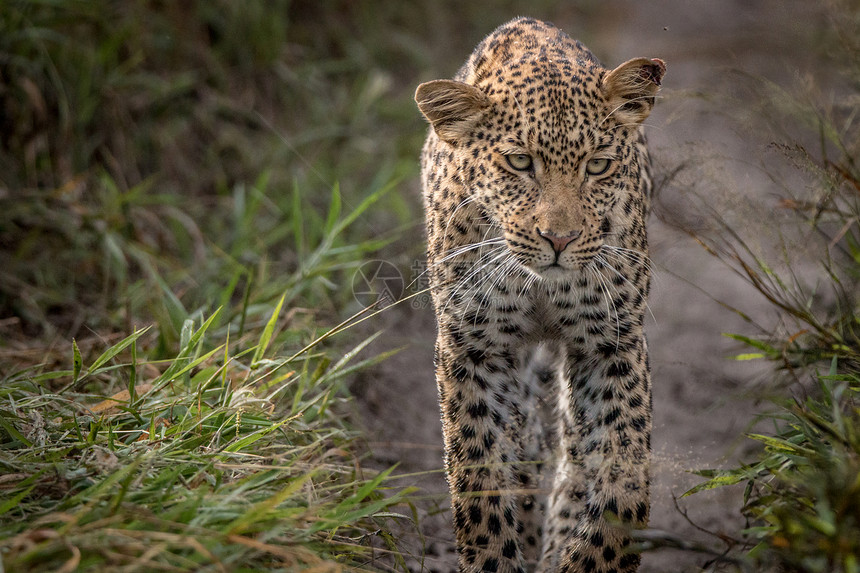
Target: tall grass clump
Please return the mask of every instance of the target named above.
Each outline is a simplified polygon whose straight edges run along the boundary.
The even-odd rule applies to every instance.
[[[741,512],[747,519],[747,529],[723,537],[738,557],[735,565],[746,571],[823,573],[860,571],[860,286],[860,130],[857,123],[858,89],[860,85],[860,46],[850,31],[857,29],[858,13],[834,3],[832,10],[832,36],[824,40],[834,69],[847,72],[842,76],[824,78],[836,86],[831,94],[809,80],[806,90],[785,90],[771,83],[747,78],[750,87],[745,96],[763,103],[754,116],[769,121],[775,138],[770,147],[771,157],[768,174],[778,186],[779,196],[760,206],[758,222],[777,220],[773,228],[743,228],[716,209],[706,207],[708,219],[718,221],[718,232],[711,235],[690,231],[707,250],[756,289],[779,318],[775,326],[767,326],[743,310],[742,304],[727,304],[755,330],[729,336],[750,348],[736,359],[769,361],[773,366],[773,382],[767,385],[774,405],[748,437],[759,444],[758,453],[738,468],[698,472],[708,479],[687,493],[729,485],[744,484]],[[776,238],[769,245],[762,237]]]
[[[322,336],[293,351],[275,344],[285,330],[287,310],[278,303],[254,345],[244,348],[227,337],[219,341],[212,331],[219,314],[184,324],[179,352],[169,360],[149,361],[141,349],[154,338],[149,329],[141,329],[112,345],[86,364],[76,343],[69,348],[69,369],[38,373],[28,370],[6,374],[0,386],[0,569],[7,571],[231,571],[359,568],[371,565],[379,551],[399,555],[384,525],[406,507],[403,490],[384,494],[387,472],[363,471],[350,443],[354,437],[337,411],[345,375],[377,359],[356,360],[356,354],[373,339],[367,339],[333,363],[322,349]]]

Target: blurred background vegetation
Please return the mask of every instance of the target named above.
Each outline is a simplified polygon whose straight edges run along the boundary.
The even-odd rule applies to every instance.
[[[421,206],[415,178],[424,125],[410,98],[419,81],[451,75],[476,42],[497,24],[517,14],[609,17],[623,3],[473,2],[314,1],[0,0],[0,538],[0,555],[8,571],[91,570],[123,566],[131,570],[218,570],[362,567],[406,568],[402,547],[390,533],[390,521],[412,522],[414,506],[379,473],[363,469],[343,414],[350,374],[386,356],[357,357],[372,335],[323,336],[360,309],[347,287],[356,268],[368,258],[385,258],[406,267],[423,256]],[[857,3],[831,2],[814,48],[841,87],[791,91],[750,77],[719,93],[686,97],[747,101],[740,123],[768,126],[778,144],[779,197],[804,237],[806,258],[795,275],[784,245],[747,249],[756,227],[739,228],[706,198],[695,208],[711,229],[677,224],[761,291],[781,318],[776,327],[754,323],[737,338],[753,348],[743,359],[770,359],[776,368],[772,432],[754,437],[765,445],[742,468],[703,471],[705,489],[735,482],[747,485],[741,508],[751,527],[728,536],[726,559],[711,563],[726,570],[860,571],[860,420],[858,416],[860,208],[857,123],[860,54]],[[661,164],[665,193],[696,193],[684,171],[692,158],[675,157]],[[727,301],[742,317],[744,301]]]
[[[184,315],[211,311],[247,290],[251,301],[272,301],[319,243],[335,185],[346,209],[414,171],[414,156],[422,133],[405,93],[416,72],[401,62],[417,55],[408,52],[409,37],[388,38],[380,21],[369,27],[361,20],[382,17],[369,3],[217,2],[96,2],[72,1],[4,2],[0,46],[2,57],[2,143],[0,163],[2,197],[0,313],[15,320],[10,332],[30,336],[80,337],[82,327],[100,331],[156,320],[167,345],[175,340]],[[339,238],[331,248],[388,237],[398,226],[416,224],[416,216],[399,193],[389,193],[387,209],[361,221],[360,228]],[[303,284],[312,307],[331,310],[336,291],[316,281]],[[323,264],[328,268],[353,258],[333,253]]]

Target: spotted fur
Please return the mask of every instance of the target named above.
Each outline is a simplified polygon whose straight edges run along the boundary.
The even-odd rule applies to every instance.
[[[637,570],[640,556],[628,551],[631,528],[643,528],[648,521],[651,400],[649,368],[643,326],[650,275],[645,225],[651,187],[650,166],[641,126],[651,109],[666,67],[661,60],[638,58],[609,71],[582,45],[548,23],[522,17],[500,27],[481,42],[454,80],[438,80],[419,85],[415,101],[432,126],[422,154],[422,176],[427,217],[429,270],[438,326],[435,363],[445,440],[446,462],[461,571],[519,572],[524,570],[619,573]]]

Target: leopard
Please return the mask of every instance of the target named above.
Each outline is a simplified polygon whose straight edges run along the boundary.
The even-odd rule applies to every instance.
[[[633,542],[635,532],[648,526],[652,408],[650,369],[644,327],[652,269],[645,228],[654,185],[644,131],[667,67],[659,58],[633,58],[610,71],[584,45],[550,23],[522,16],[502,25],[482,40],[453,78],[419,84],[414,99],[429,126],[420,161],[427,234],[427,270],[436,320],[435,369],[444,440],[444,454],[459,572],[513,572],[538,571],[621,573],[639,570],[641,558]]]

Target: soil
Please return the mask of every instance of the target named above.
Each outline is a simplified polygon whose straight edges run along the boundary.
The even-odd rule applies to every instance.
[[[759,408],[767,406],[749,398],[764,367],[727,359],[741,349],[723,332],[750,332],[750,326],[716,301],[728,301],[768,323],[776,319],[759,295],[694,241],[663,221],[673,214],[689,218],[690,214],[666,206],[684,203],[685,188],[677,183],[664,191],[650,220],[651,257],[657,268],[649,302],[653,318],[647,325],[652,362],[654,395],[652,528],[722,551],[726,547],[714,534],[737,532],[743,525],[739,513],[742,491],[728,488],[676,499],[701,480],[691,470],[726,466],[744,454],[744,435]],[[566,8],[534,14],[549,20],[587,44],[605,63],[614,64],[636,56],[659,57],[669,64],[662,99],[648,122],[648,137],[658,171],[690,159],[692,150],[704,151],[710,163],[688,171],[688,182],[707,192],[710,187],[698,176],[716,173],[714,193],[726,195],[723,189],[743,190],[767,200],[770,182],[757,164],[771,135],[748,130],[738,118],[744,114],[726,113],[728,99],[737,95],[731,80],[745,75],[760,76],[785,86],[815,69],[814,34],[825,23],[814,3],[802,1],[673,1],[596,3],[589,11]],[[429,305],[403,306],[383,314],[373,329],[386,328],[378,347],[406,347],[361,379],[354,389],[359,399],[360,415],[369,432],[375,464],[398,464],[398,474],[410,474],[395,483],[419,485],[420,536],[415,534],[415,551],[425,546],[424,569],[436,571],[455,570],[446,485],[442,468],[442,441],[433,371],[434,320]],[[642,572],[700,571],[711,556],[665,549],[644,554]],[[734,100],[734,109],[754,114],[756,103]],[[449,75],[460,63],[451,61],[439,76]],[[488,23],[486,33],[498,23]]]

